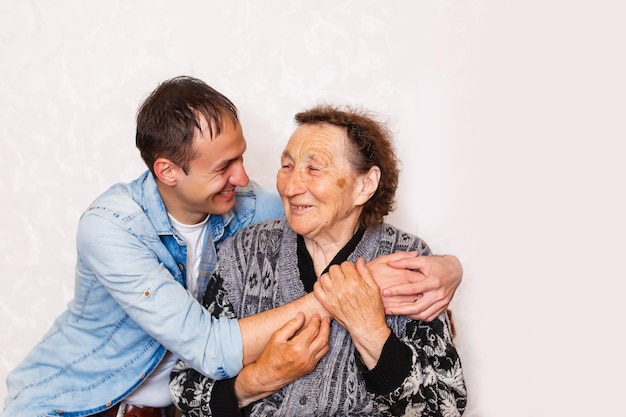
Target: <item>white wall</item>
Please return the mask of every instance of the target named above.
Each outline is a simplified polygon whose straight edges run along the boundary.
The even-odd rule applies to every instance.
[[[0,1],[0,381],[22,359],[72,297],[76,221],[90,201],[114,182],[131,180],[144,169],[134,145],[134,117],[138,104],[162,80],[180,74],[196,75],[230,97],[240,109],[249,148],[245,160],[251,176],[273,188],[278,155],[292,129],[292,114],[320,100],[364,105],[389,117],[404,165],[399,193],[399,208],[390,221],[425,238],[437,253],[455,253],[463,262],[466,276],[452,305],[470,398],[467,417],[585,416],[626,416],[621,400],[626,369],[623,318],[625,206],[624,200],[626,115],[625,8],[619,1],[343,1],[339,0],[261,1]],[[0,400],[7,394],[2,381]]]

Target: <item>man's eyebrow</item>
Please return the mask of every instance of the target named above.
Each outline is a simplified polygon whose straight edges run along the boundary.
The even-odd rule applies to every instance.
[[[240,158],[234,158],[230,159],[224,159],[217,162],[213,165],[213,170],[218,170],[222,169],[226,167],[231,163]]]
[[[214,165],[214,169],[220,169],[227,166],[229,163],[229,161],[227,160],[222,160],[220,161]]]
[[[247,148],[247,145],[242,152],[241,154],[240,154],[236,157],[229,159],[225,159],[218,161],[220,162],[213,165],[218,168],[222,168],[227,166],[234,161],[235,161],[244,157],[243,156]]]

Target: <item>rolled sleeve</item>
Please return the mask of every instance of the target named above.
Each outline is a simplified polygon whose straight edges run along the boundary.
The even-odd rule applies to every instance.
[[[170,272],[143,241],[151,238],[144,236],[140,239],[102,216],[91,214],[82,218],[77,242],[80,264],[78,268],[93,274],[124,311],[143,331],[207,376],[218,379],[235,376],[242,368],[243,353],[241,332],[237,320],[212,317],[188,291],[176,281]]]

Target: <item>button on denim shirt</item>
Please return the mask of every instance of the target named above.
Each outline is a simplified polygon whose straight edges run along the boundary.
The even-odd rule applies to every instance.
[[[69,416],[83,416],[97,413],[121,401],[152,372],[168,350],[174,352],[196,369],[213,378],[220,379],[235,376],[242,367],[242,341],[238,321],[215,319],[185,289],[186,247],[171,225],[153,176],[146,172],[130,184],[116,184],[96,199],[80,219],[77,236],[78,258],[76,268],[75,297],[39,343],[7,379],[8,393],[2,417]],[[224,215],[209,216],[199,283],[200,297],[205,290],[209,274],[215,267],[215,244],[251,223],[283,215],[282,203],[276,194],[264,191],[252,181],[247,187],[238,188],[234,210]]]

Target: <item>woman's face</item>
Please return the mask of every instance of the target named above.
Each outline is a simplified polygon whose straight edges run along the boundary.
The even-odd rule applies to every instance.
[[[329,124],[306,124],[297,128],[291,137],[281,157],[281,166],[277,176],[277,189],[282,199],[287,219],[293,230],[307,238],[318,241],[325,239],[338,240],[353,236],[363,205],[370,196],[364,197],[362,190],[362,177],[354,172],[347,158],[348,147],[345,129]]]

